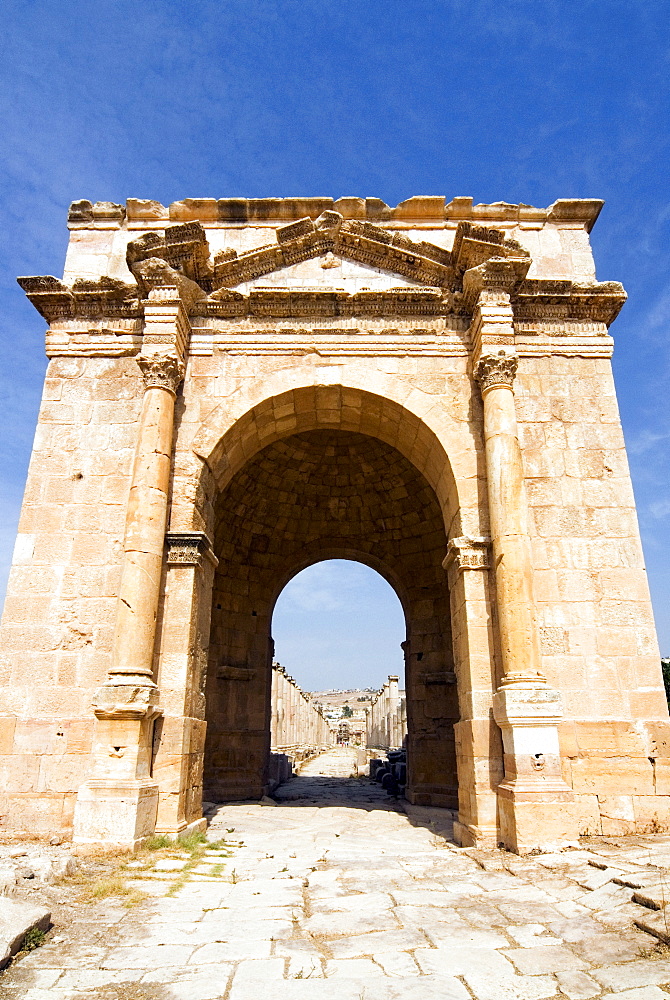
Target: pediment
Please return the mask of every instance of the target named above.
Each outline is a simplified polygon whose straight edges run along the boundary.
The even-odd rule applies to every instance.
[[[392,271],[351,260],[339,254],[328,252],[278,269],[248,281],[241,282],[233,287],[244,295],[259,289],[289,289],[293,291],[344,291],[351,294],[361,291],[384,291],[394,288],[411,288],[424,287],[422,283],[411,279]]]

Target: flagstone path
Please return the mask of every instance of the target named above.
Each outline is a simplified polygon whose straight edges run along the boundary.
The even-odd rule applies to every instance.
[[[0,980],[0,995],[6,1000],[270,1000],[545,1000],[556,997],[577,1000],[614,996],[622,1000],[662,1000],[670,998],[670,954],[655,947],[655,939],[634,926],[635,917],[653,912],[631,901],[638,885],[657,898],[670,862],[670,836],[593,840],[586,849],[522,859],[500,851],[463,851],[444,839],[450,814],[396,803],[369,780],[348,777],[354,771],[355,750],[337,749],[307,764],[302,773],[277,791],[280,806],[243,803],[214,809],[208,836],[234,844],[230,851],[213,850],[191,869],[186,855],[156,862],[149,870],[129,867],[130,883],[149,897],[129,910],[116,900],[81,906],[65,928],[55,927],[44,945],[12,965]]]

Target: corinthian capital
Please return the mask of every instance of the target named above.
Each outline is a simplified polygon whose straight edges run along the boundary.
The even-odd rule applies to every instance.
[[[146,389],[153,388],[162,388],[175,395],[178,387],[184,376],[184,364],[176,354],[138,356],[137,361],[143,375]]]
[[[480,387],[482,394],[495,387],[503,387],[512,388],[518,365],[518,355],[501,350],[496,354],[482,355],[475,369],[474,376]]]

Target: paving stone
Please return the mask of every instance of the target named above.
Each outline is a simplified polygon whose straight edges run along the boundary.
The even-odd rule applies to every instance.
[[[48,942],[48,943],[24,956],[21,961],[21,965],[25,968],[57,968],[61,969],[87,967],[97,968],[108,952],[108,948],[99,946],[71,945],[66,949]]]
[[[608,928],[615,928],[624,931],[629,931],[634,925],[637,917],[644,912],[644,908],[632,903],[627,903],[610,908],[606,908],[601,911],[595,911],[591,912],[592,919]]]
[[[25,992],[27,984],[35,988],[48,988],[56,985],[59,980],[68,974],[61,969],[40,969],[24,968],[22,962],[13,966],[10,971],[3,976],[3,985],[9,981],[7,977],[11,974],[11,983],[18,988],[21,987]]]
[[[322,961],[321,956],[311,956],[303,955],[290,958],[288,964],[288,970],[286,974],[286,978],[291,979],[296,978],[301,979],[308,978],[312,979],[317,978],[324,978],[324,972],[325,960]]]
[[[561,972],[557,973],[557,979],[562,993],[571,1000],[587,1000],[600,995],[601,991],[600,985],[584,972],[576,971],[571,972]]]
[[[670,985],[670,959],[658,959],[645,959],[623,965],[613,965],[591,970],[591,975],[605,987],[613,991],[630,989],[643,986]]]
[[[564,946],[553,946],[512,949],[505,950],[504,954],[516,967],[521,975],[537,975],[555,973],[559,971],[580,970],[586,969],[589,965]]]
[[[114,970],[96,969],[68,969],[63,972],[58,983],[59,988],[67,988],[75,990],[90,990],[137,977],[137,971],[123,968]]]
[[[440,946],[453,947],[457,946],[491,950],[508,947],[508,940],[503,934],[492,931],[463,928],[455,926],[435,925],[429,929],[421,927],[435,945]]]
[[[421,973],[412,955],[404,951],[396,952],[391,950],[385,951],[375,950],[374,955],[374,961],[381,966],[386,976],[409,977],[417,976]]]
[[[419,905],[415,906],[403,905],[395,907],[394,913],[403,925],[419,927],[423,929],[438,928],[445,932],[448,927],[460,928],[464,930],[471,930],[472,928],[461,913],[461,908],[445,909]]]
[[[633,894],[630,888],[621,886],[617,884],[610,882],[591,892],[587,892],[579,897],[578,900],[581,904],[591,910],[600,910],[607,907],[611,907],[621,903],[625,904],[630,902]]]
[[[452,947],[443,946],[435,949],[416,948],[414,955],[422,971],[427,974],[444,974],[456,976],[462,976],[475,969],[483,973],[496,977],[508,975],[513,976],[515,972],[513,965],[499,952],[492,950],[463,947],[457,945]]]
[[[369,1000],[374,999],[366,989],[366,983],[362,980],[346,980],[338,977],[331,980],[321,979],[302,979],[280,980],[271,983],[271,1000]],[[255,981],[241,981],[236,984],[234,980],[227,1000],[259,1000],[259,983]],[[374,1000],[378,1000],[379,994],[375,989]]]
[[[650,947],[650,938],[645,934],[639,932],[635,934],[627,934],[605,933],[574,944],[574,951],[592,965],[603,965],[633,961],[638,958],[644,950]]]
[[[196,949],[191,958],[191,964],[197,966],[208,964],[215,964],[246,959],[258,959],[270,957],[272,945],[270,940],[236,939],[232,941],[217,942],[206,945]]]
[[[484,971],[475,971],[471,970],[464,974],[465,981],[477,1000],[546,1000],[556,995],[558,988],[556,982],[552,976],[520,976],[516,975],[500,977],[488,974]]]
[[[164,859],[156,862],[153,866],[154,871],[162,872],[179,871],[183,870],[186,860],[184,859]]]
[[[283,978],[286,964],[284,958],[273,957],[269,958],[243,961],[236,968],[233,979],[233,983],[253,981],[262,981],[270,983]]]
[[[221,979],[217,973],[217,977],[208,977],[204,975],[199,975],[191,979],[183,979],[169,984],[169,1000],[221,1000],[225,995],[230,977],[221,976]]]
[[[560,939],[549,932],[545,926],[540,924],[526,924],[517,926],[508,926],[507,933],[523,948],[539,946],[545,947],[551,945],[560,944]]]
[[[425,936],[416,930],[409,928],[403,929],[394,929],[341,938],[328,941],[328,947],[334,957],[345,958],[369,955],[376,956],[382,953],[410,950],[414,948],[427,946],[427,942]]]
[[[639,910],[639,915],[635,920],[635,925],[665,944],[670,943],[670,916],[665,910],[659,911],[655,911],[640,907]]]
[[[394,924],[391,908],[384,912],[359,914],[352,912],[318,913],[302,922],[302,926],[307,933],[328,938],[354,934],[366,934],[377,931],[383,931]]]
[[[548,924],[558,919],[561,915],[554,905],[549,905],[543,902],[533,901],[506,902],[502,899],[496,899],[496,905],[501,912],[510,922],[519,923],[535,923]]]
[[[147,970],[169,966],[181,967],[186,965],[194,950],[192,945],[147,945],[136,947],[119,947],[112,950],[100,963],[101,969],[140,969]]]
[[[597,889],[622,875],[622,870],[613,868],[607,868],[603,870],[598,868],[589,867],[583,874],[571,874],[571,876],[578,885],[587,890],[593,890]]]
[[[294,926],[292,920],[265,919],[260,914],[258,919],[254,920],[253,915],[249,910],[243,910],[236,920],[234,914],[228,913],[223,917],[202,922],[202,930],[199,934],[200,941],[217,941],[238,939],[259,940],[279,938],[283,936],[288,936],[293,932]]]
[[[0,896],[0,970],[4,967],[21,946],[24,939],[29,930],[36,928],[46,931],[49,927],[51,922],[51,913],[47,908]]]
[[[668,993],[655,986],[645,986],[612,994],[618,1000],[667,1000]]]
[[[549,931],[557,937],[571,943],[585,941],[597,936],[607,933],[600,924],[589,916],[578,916],[562,920],[552,921],[548,926]],[[515,936],[514,929],[510,928],[510,933]]]
[[[385,974],[382,968],[370,958],[353,958],[349,959],[339,959],[329,960],[326,964],[325,978],[330,978],[336,976],[347,978],[358,978],[364,981],[370,979],[383,978]]]

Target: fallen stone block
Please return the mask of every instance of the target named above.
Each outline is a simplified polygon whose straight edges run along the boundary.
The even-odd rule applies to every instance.
[[[663,883],[658,883],[654,885],[647,886],[633,893],[633,901],[651,910],[663,910],[670,902],[670,886]]]
[[[51,912],[45,908],[0,896],[0,968],[4,968],[10,960],[13,955],[19,951],[27,933],[34,928],[38,928],[43,931],[47,931],[51,925]]]

